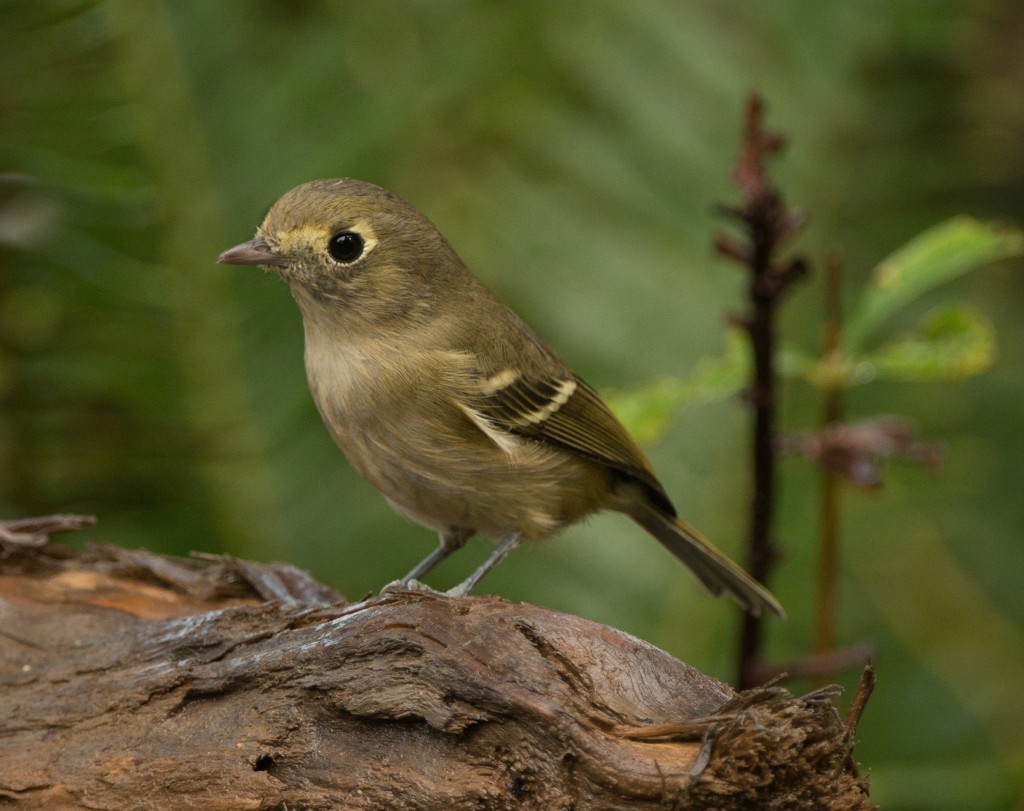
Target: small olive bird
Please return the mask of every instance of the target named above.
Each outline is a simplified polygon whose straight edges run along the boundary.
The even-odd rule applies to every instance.
[[[274,204],[253,239],[222,252],[219,263],[263,266],[286,281],[302,312],[305,338],[305,366],[314,401],[332,436],[356,470],[382,493],[396,510],[439,533],[440,545],[403,579],[404,583],[421,578],[478,532],[499,542],[480,568],[448,594],[464,596],[522,540],[541,540],[597,511],[609,509],[625,513],[668,548],[716,595],[726,593],[755,616],[765,610],[784,616],[776,598],[680,519],[645,455],[595,391],[470,272],[435,226],[411,204],[381,187],[351,179],[315,180],[289,191]]]

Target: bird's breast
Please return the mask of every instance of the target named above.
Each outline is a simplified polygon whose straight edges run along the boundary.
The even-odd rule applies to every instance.
[[[530,438],[482,430],[461,405],[471,384],[467,356],[460,352],[407,348],[402,352],[382,344],[353,346],[338,342],[328,345],[314,341],[306,345],[306,366],[313,398],[332,436],[357,471],[387,497],[402,513],[431,528],[463,527],[496,538],[514,530],[532,538],[543,538],[601,507],[607,487],[608,470],[578,456]]]

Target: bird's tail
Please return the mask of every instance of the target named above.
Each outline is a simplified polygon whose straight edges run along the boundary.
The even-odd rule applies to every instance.
[[[666,547],[689,568],[714,595],[727,594],[752,615],[758,616],[766,609],[780,617],[785,617],[785,612],[775,597],[764,587],[717,549],[698,532],[680,519],[669,515],[651,503],[641,502],[631,506],[629,513],[632,518]]]

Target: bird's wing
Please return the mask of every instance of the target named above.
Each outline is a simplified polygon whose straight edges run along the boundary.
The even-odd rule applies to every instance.
[[[551,444],[609,466],[646,485],[659,505],[674,516],[675,510],[645,455],[593,388],[569,371],[548,376],[527,376],[510,369],[480,379],[479,394],[469,406],[495,428]]]

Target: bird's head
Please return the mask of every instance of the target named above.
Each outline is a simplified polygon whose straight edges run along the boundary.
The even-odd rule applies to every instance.
[[[217,260],[224,264],[257,265],[274,272],[287,282],[306,316],[312,308],[359,313],[361,319],[389,318],[427,308],[437,290],[465,271],[460,260],[432,223],[408,202],[383,188],[356,179],[315,180],[290,190],[275,203],[258,229],[255,238],[224,251]]]

